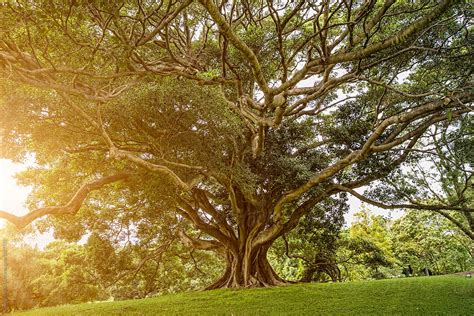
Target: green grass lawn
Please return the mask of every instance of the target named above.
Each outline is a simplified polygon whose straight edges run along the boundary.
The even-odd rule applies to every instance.
[[[452,275],[357,282],[318,284],[299,284],[276,288],[232,290],[219,290],[200,292],[191,292],[146,299],[110,302],[90,303],[32,310],[14,315],[156,315],[164,314],[199,315],[304,315],[366,315],[370,314],[387,315],[474,315],[474,280]]]

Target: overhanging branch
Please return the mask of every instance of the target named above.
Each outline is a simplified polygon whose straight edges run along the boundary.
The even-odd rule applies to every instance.
[[[200,0],[201,4],[205,7],[212,18],[217,24],[221,33],[228,38],[231,43],[239,50],[245,55],[250,64],[256,80],[260,88],[265,94],[269,93],[268,85],[263,73],[262,69],[257,57],[253,51],[233,32],[230,26],[225,19],[220,13],[218,8],[213,1],[205,0]]]
[[[186,246],[201,250],[210,250],[218,252],[223,251],[224,247],[221,243],[215,240],[211,240],[197,239],[192,238],[182,231],[179,231],[179,235],[180,239]]]
[[[38,218],[48,215],[52,215],[73,214],[77,213],[90,192],[97,190],[109,184],[127,179],[132,175],[128,173],[119,173],[114,175],[104,177],[100,179],[83,184],[75,193],[68,203],[62,206],[46,207],[37,209],[23,216],[17,216],[4,211],[0,211],[0,217],[7,220],[15,225],[20,230]]]
[[[97,121],[93,118],[80,107],[73,102],[66,94],[60,93],[65,102],[87,121],[88,121],[90,125],[98,130],[101,134],[107,146],[112,157],[120,159],[125,159],[151,171],[163,174],[169,178],[176,186],[185,191],[187,191],[192,187],[187,183],[186,183],[174,172],[166,166],[152,163],[128,151],[117,148],[112,139],[105,129],[103,122],[99,104],[97,108],[97,115],[98,119]],[[187,166],[198,170],[201,167],[191,166]],[[167,163],[171,163],[168,160]],[[185,166],[182,163],[181,166]]]
[[[460,206],[452,205],[430,205],[418,203],[408,204],[387,204],[377,201],[370,199],[354,190],[341,185],[335,185],[335,187],[356,197],[360,200],[383,209],[412,209],[433,211],[446,210],[458,211],[465,212],[474,212],[474,208],[469,208]]]

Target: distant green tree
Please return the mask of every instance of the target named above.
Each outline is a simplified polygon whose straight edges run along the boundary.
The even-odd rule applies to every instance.
[[[140,298],[168,293],[198,289],[212,281],[221,270],[215,266],[216,260],[207,253],[200,251],[190,253],[189,249],[178,243],[161,244],[158,248],[149,247],[145,249],[138,245],[112,246],[108,240],[92,234],[84,245],[80,245],[63,241],[52,242],[43,250],[31,248],[25,241],[31,237],[15,234],[11,227],[2,231],[3,236],[17,236],[9,240],[8,281],[8,297],[10,310],[21,310],[41,306],[50,306],[100,300]],[[1,285],[4,281],[3,273],[0,277]],[[1,292],[0,299],[4,299]]]
[[[412,211],[406,211],[406,215],[394,222],[391,230],[393,243],[393,252],[399,263],[402,268],[410,265],[415,273],[420,274],[425,274],[430,271],[434,274],[444,274],[471,270],[474,266],[474,247],[470,238],[460,231],[452,222],[440,215],[425,211]]]
[[[392,249],[393,248],[390,232],[390,222],[382,216],[372,214],[369,209],[363,206],[361,210],[355,214],[355,220],[344,234],[338,244],[338,252],[337,261],[345,272],[347,278],[352,279],[379,278],[387,277],[391,272],[383,269],[393,267],[396,262]]]
[[[313,281],[320,282],[329,280],[336,281],[340,281],[341,277],[339,269],[336,260],[337,245],[340,231],[344,223],[344,215],[349,208],[346,196],[342,195],[340,199],[329,199],[313,210],[302,219],[299,227],[277,241],[272,249],[273,261],[275,268],[283,276],[291,280],[297,280],[303,282],[309,282]]]
[[[69,244],[62,241],[57,241],[48,245],[44,252],[40,252],[36,254],[33,267],[40,271],[35,278],[30,281],[34,289],[34,294],[38,301],[37,306],[52,306],[69,303],[78,303],[99,300],[103,300],[107,298],[106,293],[102,292],[97,282],[91,274],[89,268],[85,262],[84,248],[82,246]]]
[[[7,225],[4,227],[0,228],[0,241],[2,244],[1,248],[3,248],[3,239],[7,239],[7,244],[8,258],[7,263],[8,267],[7,272],[8,281],[4,279],[3,260],[3,249],[0,250],[1,262],[0,284],[2,288],[0,292],[0,300],[3,304],[4,297],[3,286],[7,282],[8,294],[8,304],[10,311],[22,309],[28,309],[37,306],[40,298],[38,296],[34,286],[32,285],[32,281],[36,278],[41,275],[42,271],[38,267],[39,251],[24,243],[22,235],[16,232],[12,225]]]

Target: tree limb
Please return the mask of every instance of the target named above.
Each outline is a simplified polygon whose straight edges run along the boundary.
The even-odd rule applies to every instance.
[[[362,201],[381,208],[386,209],[413,209],[435,211],[444,210],[448,210],[466,212],[474,212],[474,208],[470,208],[453,205],[429,205],[416,203],[412,204],[386,204],[370,199],[354,190],[341,185],[336,185],[334,186],[342,191],[347,192],[356,197]]]
[[[48,215],[52,215],[73,214],[77,213],[90,192],[97,190],[111,183],[112,183],[127,179],[132,175],[129,173],[120,173],[113,175],[104,177],[100,179],[83,184],[74,194],[67,204],[60,206],[46,207],[37,209],[23,216],[18,216],[0,210],[0,217],[7,220],[15,225],[20,230],[38,218]]]

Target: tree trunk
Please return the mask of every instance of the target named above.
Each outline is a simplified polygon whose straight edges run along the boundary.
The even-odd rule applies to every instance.
[[[301,277],[300,282],[302,282],[307,283],[312,282],[314,274],[315,274],[317,270],[315,266],[310,266],[306,268],[305,267],[302,278]]]
[[[232,288],[255,287],[267,287],[285,284],[286,282],[275,273],[267,258],[267,254],[269,246],[261,246],[261,247],[243,252],[235,253],[230,252],[226,254],[226,269],[223,276],[207,288],[205,289]]]
[[[235,227],[231,226],[228,219],[220,213],[211,203],[203,190],[193,190],[195,202],[200,208],[204,210],[215,220],[214,225],[207,224],[200,218],[199,213],[191,204],[181,200],[183,214],[193,221],[196,228],[206,233],[216,240],[195,240],[183,233],[182,239],[189,245],[198,249],[214,251],[223,256],[226,262],[226,268],[222,277],[205,289],[227,288],[260,287],[274,286],[287,283],[276,274],[267,259],[267,251],[277,237],[264,243],[255,242],[257,236],[271,223],[270,214],[271,205],[266,205],[261,201],[254,200],[250,201],[237,187],[229,187],[229,196],[235,221]]]

